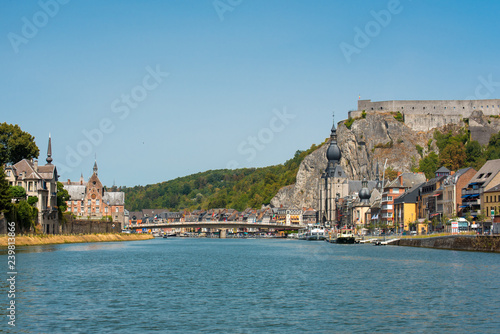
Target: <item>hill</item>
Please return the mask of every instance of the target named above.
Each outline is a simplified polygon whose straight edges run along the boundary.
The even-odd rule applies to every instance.
[[[125,193],[125,209],[135,211],[148,208],[154,209],[165,208],[172,211],[219,208],[231,208],[241,211],[249,207],[259,208],[263,205],[270,204],[271,200],[282,187],[295,183],[298,169],[304,158],[320,147],[313,144],[307,151],[297,151],[294,156],[283,164],[260,168],[247,168],[231,170],[211,170],[156,184],[126,188],[121,188]]]

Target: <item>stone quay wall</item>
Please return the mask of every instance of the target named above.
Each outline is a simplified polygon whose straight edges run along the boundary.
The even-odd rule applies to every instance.
[[[122,229],[121,223],[115,222],[104,221],[96,220],[69,220],[62,224],[62,234],[82,234],[105,233],[121,233]]]
[[[467,251],[472,251],[491,252],[500,253],[500,236],[447,236],[443,237],[415,238],[401,239],[390,244],[401,246],[419,247],[441,249]]]
[[[486,116],[500,116],[500,99],[487,99],[485,100],[405,100],[381,101],[371,102],[371,100],[358,100],[358,110],[349,112],[349,117],[353,118],[360,117],[363,111],[368,112],[395,112],[399,111],[403,114],[405,122],[409,127],[417,131],[425,131],[448,124],[460,124],[464,118],[469,118],[474,111],[480,111]]]

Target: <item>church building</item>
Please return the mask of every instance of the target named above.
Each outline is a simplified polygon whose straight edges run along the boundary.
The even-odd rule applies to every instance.
[[[123,229],[125,218],[124,204],[125,196],[124,192],[107,192],[98,177],[98,170],[97,163],[95,162],[92,175],[86,183],[82,175],[79,181],[73,182],[69,180],[64,184],[64,188],[68,191],[71,200],[67,201],[68,211],[79,219],[99,219],[106,218],[120,224]]]
[[[367,181],[349,180],[340,163],[342,156],[341,150],[337,143],[337,133],[334,122],[331,131],[329,146],[326,153],[328,164],[319,182],[319,189],[318,220],[319,224],[329,227],[342,223],[343,224],[353,225],[355,218],[353,215],[353,206],[365,207],[369,207],[370,200],[380,195],[380,191],[372,191],[378,187],[382,187],[378,179],[374,181]],[[359,222],[363,221],[360,218]]]

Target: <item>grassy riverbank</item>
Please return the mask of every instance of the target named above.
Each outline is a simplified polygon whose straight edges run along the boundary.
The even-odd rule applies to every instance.
[[[16,246],[45,245],[50,244],[78,243],[97,242],[129,241],[153,239],[153,236],[149,234],[113,234],[91,234],[69,235],[46,235],[42,234],[38,235],[16,235],[15,240]],[[8,235],[0,235],[0,247],[7,247],[8,243]]]

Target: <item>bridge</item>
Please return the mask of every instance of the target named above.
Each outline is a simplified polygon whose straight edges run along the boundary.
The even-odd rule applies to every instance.
[[[223,229],[246,228],[270,229],[285,230],[297,230],[308,226],[303,224],[301,225],[296,224],[292,225],[287,225],[275,223],[265,223],[259,222],[253,223],[233,221],[214,221],[212,222],[208,221],[206,222],[170,222],[172,223],[165,222],[153,223],[137,224],[133,224],[129,225],[129,229],[141,229],[145,228],[149,229],[164,228],[200,228]]]

